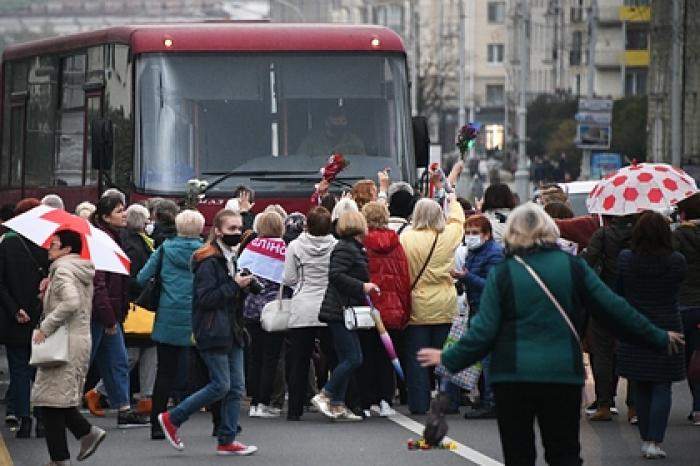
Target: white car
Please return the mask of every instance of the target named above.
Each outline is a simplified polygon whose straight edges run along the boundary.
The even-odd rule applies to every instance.
[[[592,180],[590,181],[577,181],[566,183],[561,183],[559,184],[564,191],[568,196],[570,204],[575,216],[579,216],[588,214],[586,203],[586,201],[590,193],[601,180]]]

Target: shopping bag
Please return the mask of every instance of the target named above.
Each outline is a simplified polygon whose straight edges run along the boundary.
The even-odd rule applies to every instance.
[[[130,307],[125,321],[123,325],[124,334],[131,336],[141,336],[143,337],[150,336],[153,330],[155,319],[155,313],[133,303],[130,303]]]
[[[481,373],[481,362],[478,362],[473,365],[455,374],[451,373],[442,365],[438,365],[434,372],[440,377],[447,378],[450,382],[466,390],[471,391],[476,387]],[[446,340],[443,346],[443,351],[451,347],[467,332],[469,319],[467,314],[459,314],[453,322]]]

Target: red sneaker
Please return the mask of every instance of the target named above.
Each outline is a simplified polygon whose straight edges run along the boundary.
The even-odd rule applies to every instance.
[[[165,412],[158,415],[158,420],[161,427],[165,435],[165,437],[174,448],[180,451],[184,450],[184,445],[179,437],[177,432],[177,428],[170,420],[170,416],[169,412]]]
[[[247,446],[239,442],[235,441],[231,443],[226,445],[217,445],[217,454],[222,456],[227,455],[234,455],[247,456],[254,453],[259,449],[255,446]]]

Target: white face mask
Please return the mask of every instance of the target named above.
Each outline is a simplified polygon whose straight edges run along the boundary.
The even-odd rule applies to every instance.
[[[145,230],[146,234],[150,236],[153,233],[155,225],[152,223],[150,223],[145,226]]]
[[[482,243],[482,239],[480,235],[466,235],[464,239],[466,245],[469,250],[472,250],[478,248]]]

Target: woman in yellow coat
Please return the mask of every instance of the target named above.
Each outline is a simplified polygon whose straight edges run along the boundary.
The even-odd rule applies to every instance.
[[[455,251],[462,240],[465,217],[462,207],[455,199],[454,194],[449,194],[446,219],[442,207],[435,201],[428,199],[418,200],[413,213],[413,228],[399,236],[408,260],[410,280],[412,285],[411,300],[412,309],[410,321],[405,334],[405,356],[409,412],[416,414],[425,414],[429,407],[430,399],[429,370],[421,367],[416,358],[417,351],[423,347],[434,347],[441,348],[448,335],[450,327],[457,310],[456,290],[450,273],[453,269]]]

